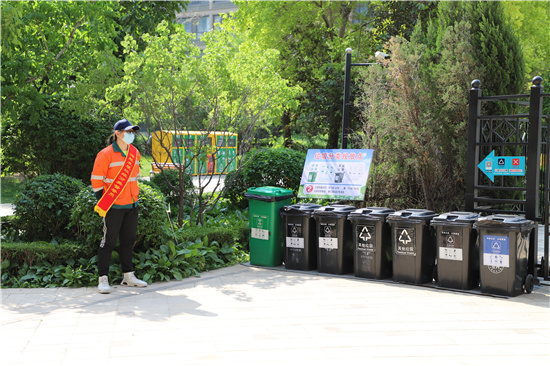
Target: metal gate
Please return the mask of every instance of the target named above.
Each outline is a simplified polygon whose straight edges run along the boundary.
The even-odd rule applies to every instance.
[[[543,94],[542,77],[535,77],[529,94],[490,96],[482,96],[480,80],[472,80],[469,96],[469,108],[465,211],[493,214],[500,213],[525,215],[527,219],[535,221],[537,225],[530,238],[528,272],[537,278],[537,267],[542,268],[542,276],[548,281],[549,221],[549,178],[550,169],[548,156],[547,132],[548,116],[542,114],[544,98],[550,96],[550,94]],[[493,181],[477,167],[491,152],[500,157],[510,156],[525,157],[525,176],[495,176]],[[522,113],[503,115],[482,115],[484,103],[499,103],[514,104]],[[544,250],[543,259],[538,264],[538,223],[543,223],[545,227]]]

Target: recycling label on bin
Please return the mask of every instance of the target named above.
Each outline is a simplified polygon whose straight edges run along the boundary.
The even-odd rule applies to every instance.
[[[304,240],[302,233],[302,223],[288,223],[287,225],[286,242],[286,246],[290,248],[297,248],[302,249],[305,247]]]
[[[509,267],[509,236],[483,235],[483,265],[494,267]]]
[[[329,250],[338,249],[338,243],[336,223],[320,223],[319,226],[320,230],[319,235],[319,248],[327,249]]]
[[[459,232],[448,231],[442,230],[440,235],[439,252],[439,259],[463,261],[463,247],[462,234]]]
[[[356,227],[357,247],[357,251],[375,252],[375,230],[374,226],[358,225]]]
[[[395,247],[395,254],[411,255],[415,256],[416,252],[415,229],[413,228],[401,228],[397,227],[395,232],[396,236]]]
[[[251,233],[251,238],[263,240],[269,240],[269,229],[268,231],[269,224],[268,217],[262,215],[252,214]]]

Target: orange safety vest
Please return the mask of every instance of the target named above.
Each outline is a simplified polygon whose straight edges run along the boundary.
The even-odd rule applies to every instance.
[[[119,147],[115,141],[113,144],[100,151],[97,155],[91,177],[92,188],[94,192],[103,191],[103,195],[102,200],[107,198],[105,196],[118,174],[123,168],[126,160],[126,156]],[[130,205],[138,201],[139,189],[137,182],[137,178],[139,173],[140,152],[132,146],[130,147],[136,150],[134,162],[130,167],[130,173],[125,184],[123,189],[119,191],[115,191],[116,195],[114,202],[109,202],[106,206],[104,201],[101,210],[96,210],[102,217],[111,206],[114,208]]]

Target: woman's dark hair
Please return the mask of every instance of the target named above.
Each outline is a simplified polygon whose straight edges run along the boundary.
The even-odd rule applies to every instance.
[[[111,135],[110,135],[107,141],[107,146],[111,145],[115,140],[116,142],[116,134],[114,133]]]

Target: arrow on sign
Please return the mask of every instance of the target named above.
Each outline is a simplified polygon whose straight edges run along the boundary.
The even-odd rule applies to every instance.
[[[493,150],[478,166],[488,177],[494,183],[494,176],[525,176],[525,157],[523,156],[516,157],[512,156],[495,157]]]

